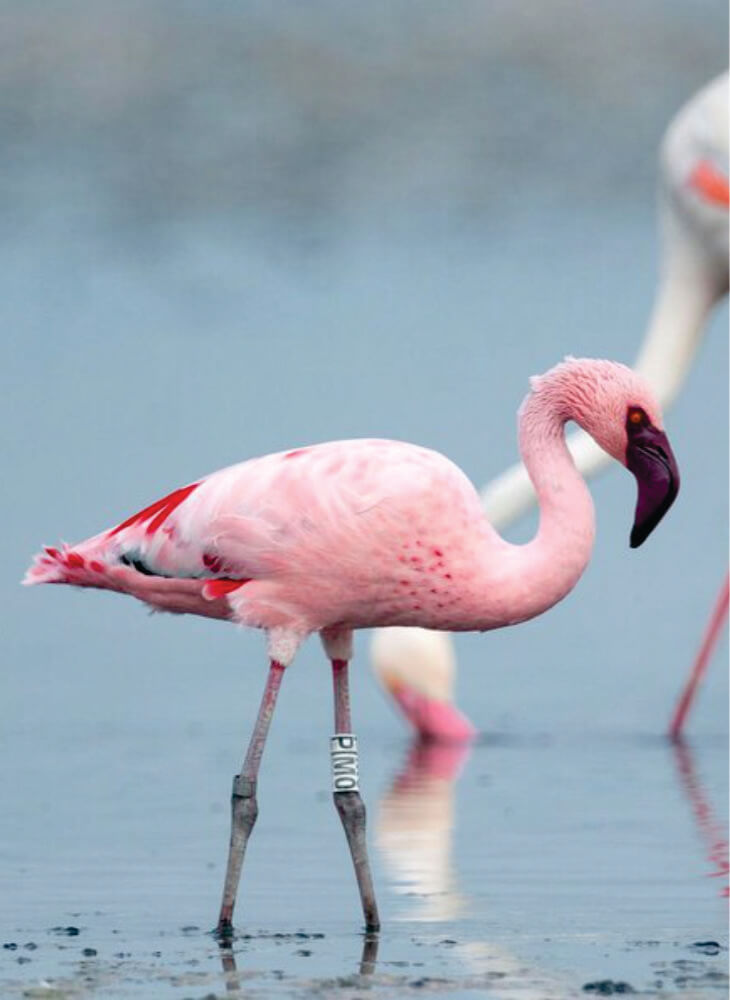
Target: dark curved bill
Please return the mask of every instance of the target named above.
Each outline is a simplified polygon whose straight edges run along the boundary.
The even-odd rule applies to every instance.
[[[634,523],[630,538],[630,547],[635,548],[642,544],[668,511],[678,494],[680,482],[679,469],[665,433],[650,425],[646,425],[633,431],[629,436],[625,463],[637,479],[638,495]]]

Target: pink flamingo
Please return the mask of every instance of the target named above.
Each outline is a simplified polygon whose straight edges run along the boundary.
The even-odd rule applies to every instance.
[[[350,847],[367,929],[377,930],[379,921],[366,847],[364,807],[357,788],[356,745],[351,730],[348,672],[353,628],[415,624],[438,630],[487,630],[523,622],[549,609],[574,587],[589,561],[595,533],[592,499],[566,448],[563,427],[574,419],[637,478],[638,498],[630,545],[639,546],[668,511],[679,489],[679,471],[662,426],[660,410],[646,381],[624,366],[608,361],[568,359],[534,380],[520,412],[520,449],[541,501],[541,521],[536,537],[527,545],[512,545],[502,539],[484,516],[477,491],[459,469],[439,453],[398,441],[358,440],[321,444],[249,460],[182,487],[104,532],[74,546],[44,549],[27,572],[24,583],[63,583],[128,593],[158,610],[201,615],[265,629],[271,667],[243,767],[233,784],[231,841],[217,932],[224,939],[231,936],[234,905],[246,844],[258,813],[256,791],[259,768],[282,677],[305,637],[318,631],[332,665],[335,708],[334,798]]]
[[[728,291],[728,209],[730,198],[727,175],[728,141],[728,74],[722,74],[694,95],[677,113],[666,130],[660,150],[659,207],[662,241],[661,274],[650,322],[634,366],[651,383],[663,410],[675,400],[689,372],[711,309]],[[372,656],[377,673],[386,662],[389,685],[398,689],[398,703],[418,731],[420,714],[409,717],[405,707],[412,696],[408,686],[422,660],[425,671],[453,671],[453,651],[447,637],[410,630],[391,630],[376,635]],[[481,491],[484,511],[494,526],[503,529],[530,509],[537,499],[527,468],[520,462],[490,481]],[[728,579],[722,587],[670,726],[671,736],[679,735],[728,613]],[[587,433],[577,429],[568,436],[568,445],[580,472],[587,477],[600,473],[609,465],[610,457]],[[429,712],[435,726],[442,716],[446,725],[442,734],[431,725],[431,738],[454,739],[454,729],[450,723],[451,705],[448,701],[441,717],[436,703]]]

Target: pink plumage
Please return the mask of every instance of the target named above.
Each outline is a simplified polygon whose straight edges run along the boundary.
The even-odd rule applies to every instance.
[[[398,441],[363,440],[328,443],[254,459],[215,473],[173,493],[108,530],[74,546],[41,552],[26,576],[26,583],[61,583],[118,590],[133,595],[160,610],[197,613],[269,629],[286,628],[301,636],[334,625],[363,626],[381,622],[398,623],[426,617],[432,627],[457,628],[465,623],[465,600],[456,601],[455,580],[468,585],[475,526],[484,547],[497,538],[483,519],[473,487],[454,465],[437,453]]]
[[[622,462],[626,452],[625,409],[634,399],[660,428],[660,414],[646,385],[626,367],[609,362],[568,360],[537,380],[521,411],[522,445],[535,476],[553,489],[552,480],[561,481],[561,501],[558,520],[546,517],[536,540],[525,546],[509,545],[484,518],[478,494],[466,476],[442,454],[404,442],[369,439],[332,442],[253,459],[217,472],[177,490],[106,531],[71,547],[47,548],[35,558],[24,583],[62,583],[126,592],[160,610],[225,619],[269,630],[272,657],[288,664],[303,637],[315,631],[386,625],[415,625],[450,631],[491,629],[534,617],[566,595],[583,571],[593,543],[593,513],[589,496],[568,455],[560,429],[567,418],[577,418]]]

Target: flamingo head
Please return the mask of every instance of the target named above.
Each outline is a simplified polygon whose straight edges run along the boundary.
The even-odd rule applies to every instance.
[[[452,691],[455,662],[453,650],[446,633],[414,628],[392,627],[376,631],[372,646],[373,667],[377,678],[410,723],[420,739],[447,744],[461,744],[469,742],[476,734],[475,728],[452,703]]]
[[[665,432],[651,421],[645,409],[638,404],[630,404],[627,409],[625,422],[627,440],[625,464],[637,480],[638,494],[634,523],[630,538],[630,547],[635,548],[641,545],[668,511],[678,494],[680,481],[678,466]]]
[[[603,449],[632,472],[637,481],[638,495],[630,542],[632,549],[642,544],[668,511],[678,494],[680,481],[678,466],[663,426],[661,411],[654,394],[646,379],[625,365],[612,361],[568,358],[537,381],[537,392],[557,390],[561,398],[564,418],[576,420]]]

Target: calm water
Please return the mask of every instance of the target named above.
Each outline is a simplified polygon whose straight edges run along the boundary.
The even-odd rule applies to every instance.
[[[654,153],[663,129],[680,102],[726,63],[726,10],[713,1],[620,3],[596,10],[568,0],[516,14],[515,4],[415,8],[401,1],[346,12],[339,5],[221,4],[203,17],[195,4],[93,5],[77,0],[59,7],[3,2],[0,307],[4,463],[0,747],[0,944],[0,995],[14,997],[405,996],[572,997],[605,980],[684,997],[726,992],[727,874],[720,874],[727,831],[727,642],[723,640],[690,724],[687,750],[674,750],[660,737],[727,563],[727,307],[718,310],[667,426],[682,470],[682,494],[666,521],[638,553],[627,549],[635,487],[619,469],[593,485],[599,532],[593,562],[573,595],[541,620],[493,635],[459,637],[459,700],[485,736],[465,757],[414,750],[368,671],[366,636],[358,639],[352,698],[384,933],[363,962],[358,903],[344,839],[329,796],[330,679],[317,643],[309,643],[285,679],[259,786],[261,811],[244,871],[234,955],[222,955],[207,933],[216,918],[227,842],[229,780],[239,766],[265,678],[262,637],[204,621],[155,616],[112,595],[21,589],[16,583],[39,544],[83,538],[193,477],[245,457],[318,440],[365,435],[417,440],[448,453],[480,484],[516,457],[515,415],[528,379],[569,353],[634,359],[655,287]],[[535,529],[529,518],[509,532],[517,540]]]
[[[609,979],[661,994],[686,986],[725,994],[727,874],[718,874],[726,808],[725,741],[705,738],[680,751],[655,738],[598,733],[553,738],[539,733],[485,737],[471,752],[406,747],[381,727],[361,726],[363,781],[384,927],[368,992],[380,997],[413,994],[566,997],[579,994],[584,984]],[[2,786],[19,790],[1,822],[2,841],[13,846],[3,862],[2,995],[190,996],[227,995],[237,981],[248,996],[358,995],[361,949],[359,906],[342,835],[328,792],[326,745],[309,734],[284,733],[275,725],[260,788],[261,815],[247,857],[237,921],[241,935],[231,954],[221,954],[207,931],[215,919],[227,837],[227,778],[236,758],[237,734],[216,723],[119,726],[101,720],[12,728],[3,745]],[[709,940],[724,945],[717,958],[695,945]],[[237,977],[222,971],[234,959]]]

